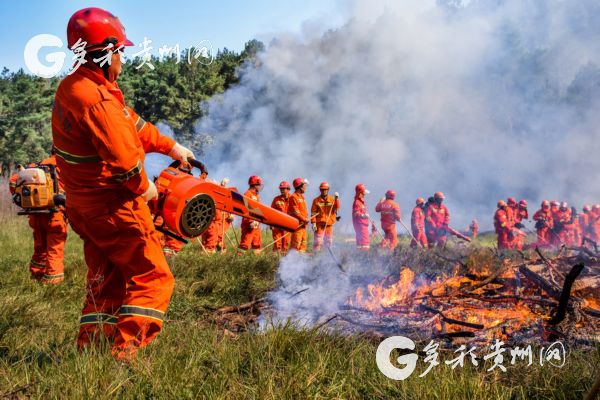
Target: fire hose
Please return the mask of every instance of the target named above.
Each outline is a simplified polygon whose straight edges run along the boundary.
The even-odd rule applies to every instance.
[[[465,241],[470,242],[472,241],[472,239],[466,236],[455,230],[449,226],[447,226],[443,228],[449,233]]]

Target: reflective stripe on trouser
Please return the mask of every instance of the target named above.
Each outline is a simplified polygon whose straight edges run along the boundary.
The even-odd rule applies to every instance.
[[[321,223],[317,224],[317,229],[314,236],[313,251],[319,251],[323,245],[323,244],[327,247],[331,247],[332,243],[333,225],[326,226],[328,225]]]
[[[64,280],[64,248],[67,235],[67,227],[64,214],[60,212],[46,214],[35,214],[29,216],[29,224],[33,231],[34,247],[34,253],[31,258],[30,271],[34,278],[47,283],[56,283]]]
[[[384,238],[381,243],[381,247],[384,248],[389,248],[390,250],[394,250],[397,246],[398,242],[396,230],[395,225],[391,225],[389,226],[382,227],[382,228],[384,232]]]
[[[147,344],[158,334],[162,327],[162,318],[167,309],[174,284],[174,280],[162,251],[159,237],[154,228],[148,206],[138,197],[132,200],[114,199],[105,203],[89,203],[81,206],[68,203],[67,207],[73,229],[83,238],[85,259],[88,266],[86,301],[81,315],[103,314],[117,315],[118,319],[114,329],[113,353],[120,357],[126,357],[134,353],[138,348]],[[107,324],[85,323],[80,326],[78,345],[85,346],[95,339],[96,334],[102,331],[107,332]]]
[[[369,250],[370,244],[369,225],[358,223],[353,223],[355,231],[356,237],[356,245],[359,250]]]
[[[303,228],[291,233],[290,244],[290,250],[295,250],[301,252],[305,252],[307,248],[308,233],[306,228]]]

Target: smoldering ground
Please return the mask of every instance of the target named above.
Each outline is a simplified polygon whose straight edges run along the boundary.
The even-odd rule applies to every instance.
[[[228,176],[242,189],[249,174],[259,174],[267,181],[263,198],[272,198],[280,180],[306,176],[313,184],[307,197],[316,195],[318,183],[326,179],[341,196],[347,224],[354,184],[364,181],[374,194],[367,201],[371,208],[387,188],[396,189],[405,217],[417,196],[428,196],[438,190],[445,191],[455,227],[462,228],[474,217],[489,228],[496,200],[511,195],[537,203],[543,198],[564,199],[579,205],[600,200],[600,177],[594,173],[600,167],[597,112],[600,96],[600,4],[592,0],[458,1],[409,0],[398,2],[358,2],[340,7],[349,20],[336,29],[314,31],[315,23],[306,23],[312,29],[299,34],[282,33],[276,36],[256,58],[239,71],[240,83],[206,104],[207,115],[197,126],[198,135],[210,135],[213,144],[203,149],[205,161],[217,178]]]

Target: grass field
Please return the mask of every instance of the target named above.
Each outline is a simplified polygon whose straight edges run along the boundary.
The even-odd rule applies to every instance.
[[[126,366],[117,363],[105,348],[79,354],[74,345],[80,308],[84,297],[85,266],[79,239],[71,230],[66,249],[66,281],[58,286],[46,286],[30,281],[27,267],[32,247],[30,231],[24,217],[17,218],[8,213],[6,204],[0,204],[5,209],[0,219],[0,398],[93,398],[228,398],[239,399],[272,398],[280,399],[327,398],[354,399],[577,399],[583,396],[600,370],[600,348],[572,351],[562,369],[544,366],[509,367],[507,372],[486,372],[489,363],[483,363],[477,368],[451,369],[443,365],[436,367],[424,378],[417,377],[425,368],[420,361],[416,372],[406,381],[393,381],[382,375],[375,365],[376,342],[366,337],[350,337],[325,333],[312,329],[299,329],[290,324],[261,332],[246,332],[235,336],[227,335],[216,324],[209,308],[242,303],[263,295],[274,287],[278,259],[271,254],[237,257],[233,254],[205,257],[196,245],[188,246],[172,264],[176,285],[164,330],[150,346],[140,352],[134,364]]]

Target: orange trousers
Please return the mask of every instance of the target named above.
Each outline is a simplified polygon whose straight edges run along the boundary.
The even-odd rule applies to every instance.
[[[284,254],[289,250],[290,244],[291,233],[285,231],[281,229],[273,228],[272,231],[272,237],[274,242],[273,247],[273,251]]]
[[[308,237],[307,228],[305,227],[291,233],[291,237],[290,248],[299,252],[306,252],[307,248]]]
[[[64,248],[67,235],[67,225],[65,217],[61,211],[49,214],[33,214],[29,216],[29,224],[33,231],[34,247],[34,251],[30,263],[30,270],[32,278],[40,281],[44,283],[58,283],[64,280]]]
[[[414,237],[411,241],[410,247],[416,247],[420,244],[423,248],[427,248],[428,246],[428,242],[427,237],[424,230],[416,228],[412,227],[412,233]]]
[[[394,225],[390,225],[382,226],[382,230],[384,231],[384,237],[381,243],[381,248],[388,248],[392,251],[397,247],[398,243],[396,228],[394,223]]]
[[[217,251],[217,247],[221,244],[222,238],[222,230],[223,226],[220,220],[214,220],[209,226],[206,231],[202,235],[202,243],[206,251],[210,253],[214,253]]]
[[[155,229],[148,207],[140,197],[114,195],[109,199],[67,199],[67,209],[73,229],[80,235],[84,243],[84,255],[88,268],[85,301],[80,322],[80,329],[77,342],[80,348],[85,347],[103,335],[112,341],[112,353],[118,359],[131,358],[139,348],[148,344],[160,331],[173,289],[174,279],[161,248],[160,238]]]
[[[174,238],[166,235],[162,235],[163,237],[162,239],[163,253],[168,257],[176,256],[178,252],[182,250],[186,243],[181,242],[181,241]]]
[[[260,250],[262,246],[261,237],[261,228],[253,228],[248,224],[242,224],[241,229],[241,236],[240,240],[239,249],[243,253],[251,248],[254,250]]]
[[[321,250],[324,243],[326,247],[331,247],[332,243],[333,229],[333,225],[328,225],[324,223],[318,223],[317,228],[315,232],[313,246],[313,251],[316,252]]]
[[[370,247],[369,224],[364,224],[361,222],[357,222],[353,221],[354,231],[355,229],[356,243],[357,249],[361,251],[368,251]]]

